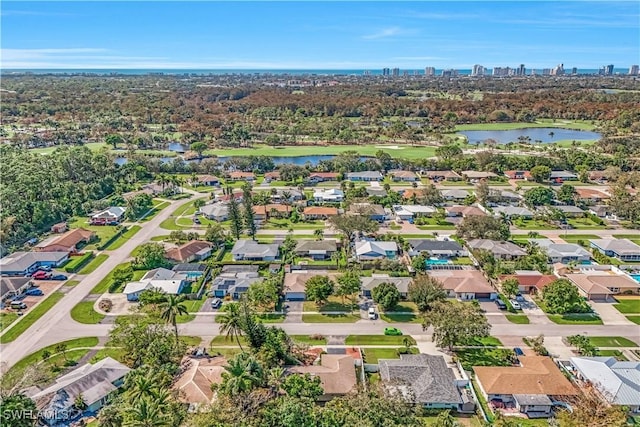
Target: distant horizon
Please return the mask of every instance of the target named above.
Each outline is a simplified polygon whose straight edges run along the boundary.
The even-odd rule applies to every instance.
[[[1,11],[0,68],[27,70],[71,69],[326,70],[377,70],[385,67],[412,70],[432,66],[438,69],[468,69],[477,63],[489,68],[524,65],[529,69],[552,68],[563,62],[569,70],[576,63],[580,69],[593,70],[609,64],[636,64],[640,55],[640,1],[581,1],[559,2],[537,1],[351,1],[327,2],[305,1],[292,2],[162,1],[149,2],[61,1],[18,1],[4,0]]]

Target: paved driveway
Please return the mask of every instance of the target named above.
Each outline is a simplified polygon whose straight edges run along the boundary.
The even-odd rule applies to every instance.
[[[633,324],[613,306],[613,303],[605,302],[596,302],[590,301],[589,304],[595,312],[597,312],[605,325],[628,325]],[[639,329],[638,335],[640,338],[640,327]]]
[[[285,323],[301,323],[302,321],[303,301],[289,301],[285,303],[289,306],[284,322]]]

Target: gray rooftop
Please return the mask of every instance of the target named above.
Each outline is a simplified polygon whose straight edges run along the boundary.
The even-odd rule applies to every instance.
[[[382,174],[378,171],[364,171],[360,172],[352,172],[347,174],[348,179],[357,177],[362,178],[377,179],[381,179],[383,178]]]
[[[589,241],[594,245],[603,250],[612,251],[619,255],[631,255],[640,254],[640,246],[628,239],[594,239]]]
[[[379,360],[380,377],[387,387],[395,388],[405,395],[412,396],[418,403],[453,403],[458,404],[463,403],[459,390],[455,384],[455,376],[451,368],[447,366],[444,357],[424,354],[402,355],[400,360]]]
[[[400,293],[407,293],[409,286],[412,282],[412,278],[408,277],[393,277],[384,275],[379,275],[372,277],[361,277],[362,289],[365,290],[372,290],[376,287],[383,283],[390,283],[396,286],[396,287]]]
[[[194,271],[203,272],[207,269],[205,264],[197,263],[179,263],[181,264],[177,264],[171,269],[175,272],[190,272]]]
[[[556,243],[548,239],[530,239],[531,243],[535,243],[541,248],[546,249],[548,255],[553,258],[559,256],[590,257],[590,253],[585,249],[581,246],[577,244],[565,243],[564,244]]]
[[[413,250],[418,252],[427,251],[460,251],[464,249],[457,241],[453,240],[449,240],[443,241],[444,240],[426,239],[407,239],[407,241]]]
[[[515,244],[510,242],[504,241],[494,241],[486,239],[475,239],[468,242],[469,248],[476,250],[487,250],[496,255],[524,256],[528,254]]]
[[[572,357],[570,360],[572,364],[585,380],[589,381],[597,387],[601,388],[604,393],[605,397],[609,402],[621,405],[640,405],[640,362],[622,362],[618,361],[613,357]]]
[[[533,212],[528,209],[524,207],[510,206],[500,206],[493,208],[494,212],[499,214],[503,213],[508,216],[518,215],[519,216],[534,216]]]
[[[265,244],[259,243],[253,240],[245,239],[243,240],[238,240],[235,244],[232,250],[232,255],[242,255],[246,258],[254,258],[277,257],[279,252],[279,244]]]
[[[448,198],[464,199],[469,196],[469,192],[467,190],[457,189],[445,189],[440,191],[443,197]]]
[[[560,205],[556,206],[552,207],[554,208],[561,211],[565,213],[573,213],[577,214],[584,213],[584,210],[576,206],[568,205]]]
[[[333,240],[299,240],[294,251],[299,252],[305,252],[320,251],[335,252],[337,249],[337,242]]]
[[[69,255],[65,252],[16,252],[0,259],[0,270],[9,271],[22,271],[27,269],[37,262],[53,262],[58,263]]]

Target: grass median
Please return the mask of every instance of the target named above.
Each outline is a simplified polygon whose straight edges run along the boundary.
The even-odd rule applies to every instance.
[[[72,319],[80,323],[85,324],[97,324],[105,318],[105,315],[99,313],[94,310],[94,301],[80,301],[71,311],[71,315]]]
[[[92,273],[96,269],[107,259],[108,259],[108,255],[104,254],[99,254],[101,255],[98,255],[92,260],[81,270],[77,273],[83,275]]]
[[[530,322],[529,318],[526,315],[522,314],[506,314],[505,316],[511,323],[518,324],[529,324]]]
[[[122,246],[138,232],[142,227],[138,225],[133,225],[125,232],[121,235],[108,246],[103,249],[108,250],[114,250],[118,249]]]
[[[60,292],[55,292],[48,297],[32,309],[10,329],[1,336],[0,337],[0,343],[8,343],[13,341],[18,337],[50,309],[61,299],[63,298],[64,294]]]
[[[602,325],[603,323],[601,319],[597,315],[590,313],[569,313],[571,314],[557,315],[547,314],[548,318],[553,322],[557,324],[574,325]]]

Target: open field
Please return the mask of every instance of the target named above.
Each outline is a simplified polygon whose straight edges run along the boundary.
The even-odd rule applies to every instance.
[[[355,151],[362,156],[369,156],[373,157],[377,151],[381,150],[389,154],[393,157],[412,159],[420,159],[435,156],[435,147],[429,146],[416,146],[396,144],[381,144],[377,145],[344,145],[322,146],[318,145],[302,146],[273,147],[264,145],[255,145],[250,148],[214,149],[205,151],[205,155],[226,156],[245,156],[249,155],[258,156],[281,157],[290,157],[320,155],[336,155],[348,151]]]
[[[573,120],[550,120],[540,119],[533,122],[495,123],[469,124],[457,125],[454,131],[489,130],[507,130],[531,128],[540,128],[551,127],[592,131],[596,126],[587,121]]]
[[[64,297],[64,294],[60,292],[55,292],[48,297],[33,308],[28,311],[14,326],[0,337],[0,343],[7,343],[13,341],[31,326],[36,321],[50,309],[60,300]]]

